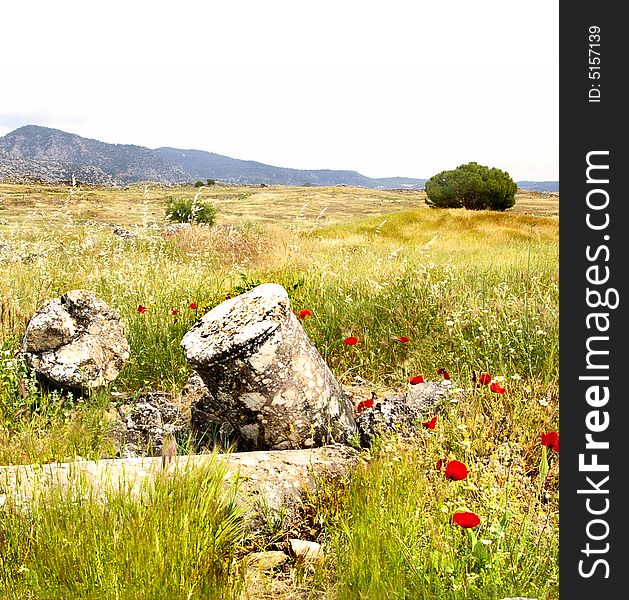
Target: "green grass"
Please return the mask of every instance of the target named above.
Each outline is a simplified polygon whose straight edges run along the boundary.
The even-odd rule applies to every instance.
[[[231,577],[235,550],[244,537],[243,513],[236,503],[236,487],[225,488],[222,483],[224,468],[214,461],[193,470],[166,472],[158,477],[139,499],[127,488],[108,490],[105,503],[95,495],[92,488],[77,480],[67,489],[55,486],[38,496],[28,509],[4,506],[2,523],[3,546],[0,558],[0,585],[5,598],[69,599],[73,598],[184,599],[224,599],[237,597],[239,582]]]
[[[332,550],[331,569],[335,598],[351,600],[355,598],[478,599],[524,596],[542,598],[555,597],[558,584],[556,546],[553,530],[556,526],[556,515],[547,517],[534,488],[522,497],[521,467],[518,463],[517,449],[500,444],[479,461],[477,455],[471,465],[472,472],[465,481],[447,481],[434,464],[447,437],[431,434],[422,437],[436,437],[441,439],[419,439],[408,445],[392,445],[380,453],[378,459],[359,470],[343,493],[334,495],[339,499],[327,525],[327,544]],[[471,511],[480,516],[481,523],[477,528],[465,530],[452,522],[452,515],[459,511]],[[495,489],[495,471],[500,470],[504,481],[501,489]],[[505,469],[505,457],[515,458]],[[494,473],[484,475],[482,467],[492,469]]]
[[[131,344],[131,358],[112,389],[133,395],[142,390],[179,391],[190,372],[178,344],[195,319],[224,299],[264,282],[278,282],[288,290],[293,308],[312,311],[302,325],[339,380],[348,386],[356,375],[372,382],[374,391],[404,390],[410,375],[438,381],[437,369],[446,368],[463,398],[445,408],[434,431],[421,429],[414,439],[385,439],[341,488],[323,485],[310,501],[310,521],[328,556],[324,568],[304,578],[309,587],[327,590],[329,598],[500,598],[518,595],[548,599],[557,598],[558,507],[558,464],[553,454],[546,474],[540,441],[540,432],[558,429],[558,225],[555,199],[529,195],[506,213],[426,209],[421,194],[341,188],[236,188],[217,186],[201,190],[201,198],[218,207],[215,227],[194,226],[174,236],[161,237],[167,190],[154,185],[121,190],[0,186],[0,215],[9,222],[0,226],[0,268],[0,463],[13,464],[114,456],[109,422],[109,390],[82,401],[41,391],[19,358],[20,341],[30,316],[44,301],[73,288],[88,288],[119,311]],[[103,549],[93,551],[112,563],[110,568],[87,561],[84,570],[70,570],[65,560],[81,556],[66,546],[49,564],[37,539],[69,539],[68,529],[23,540],[11,532],[2,557],[11,552],[11,584],[26,597],[53,597],[58,592],[116,598],[115,589],[137,598],[153,584],[137,575],[127,575],[123,564],[112,556],[111,523],[92,500],[66,508],[95,537],[103,536]],[[148,572],[176,598],[182,589],[201,594],[165,566],[166,549],[157,557],[145,557]],[[119,528],[157,527],[139,519],[144,506],[134,498],[117,498]],[[209,560],[209,589],[237,589],[240,574]],[[447,482],[435,466],[439,458],[463,460],[472,471],[464,482]],[[475,511],[483,522],[472,534],[451,523],[453,510]],[[505,395],[472,385],[473,373],[488,372],[506,387]],[[29,526],[40,527],[62,503],[37,504]],[[226,539],[221,551],[227,558],[243,550],[237,535]],[[123,224],[137,234],[132,240],[115,237],[109,223]],[[159,513],[168,523],[191,511],[182,498],[176,516]],[[160,530],[159,547],[184,541]],[[16,528],[23,518],[5,508],[0,509]],[[282,575],[297,586],[304,582],[292,571]],[[183,188],[176,193],[192,198],[200,190]],[[360,338],[356,347],[342,344],[349,335]],[[102,588],[89,588],[87,572]],[[192,551],[182,550],[181,561],[189,560]],[[60,512],[59,525],[70,523]]]

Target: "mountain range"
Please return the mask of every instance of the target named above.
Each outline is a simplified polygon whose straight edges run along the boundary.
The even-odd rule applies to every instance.
[[[423,189],[426,180],[405,177],[371,178],[351,170],[303,170],[267,165],[259,162],[237,159],[201,150],[164,147],[153,149],[135,145],[106,143],[56,129],[34,125],[25,125],[0,138],[0,181],[40,181],[50,183],[74,181],[98,185],[124,185],[130,183],[148,181],[170,184],[177,184],[211,180],[230,184],[334,186],[343,185],[358,187],[388,189]],[[537,182],[517,182],[520,188],[540,191],[558,191],[559,181]]]

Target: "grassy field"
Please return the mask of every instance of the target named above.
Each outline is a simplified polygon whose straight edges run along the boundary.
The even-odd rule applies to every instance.
[[[11,509],[9,502],[0,509],[0,586],[5,598],[157,598],[162,588],[169,598],[322,598],[374,598],[489,599],[522,596],[550,599],[558,597],[558,462],[556,452],[540,444],[541,433],[558,430],[558,197],[520,191],[514,208],[504,213],[428,209],[422,192],[332,188],[241,187],[171,188],[151,184],[119,189],[0,185],[0,465],[115,456],[107,418],[110,391],[133,395],[143,389],[179,392],[189,373],[178,343],[196,318],[226,297],[271,280],[287,287],[294,308],[313,312],[302,324],[340,382],[349,386],[357,375],[371,382],[374,390],[403,390],[412,375],[438,381],[447,369],[459,400],[445,405],[434,429],[420,428],[413,437],[382,438],[348,481],[325,485],[307,501],[303,534],[324,544],[326,563],[311,571],[292,565],[251,585],[240,560],[248,549],[265,547],[262,541],[248,539],[228,497],[216,495],[213,473],[201,473],[184,489],[211,488],[215,500],[193,508],[185,495],[171,504],[152,497],[149,511],[121,493],[106,510],[88,496],[78,504],[60,496],[38,503],[28,517]],[[32,313],[46,300],[74,288],[89,288],[121,313],[131,346],[131,358],[112,390],[80,400],[44,393],[26,370],[19,354],[21,336]],[[218,207],[215,227],[193,226],[175,235],[163,235],[165,198],[196,196]],[[452,460],[464,461],[470,473],[461,481],[448,481],[436,463]],[[473,512],[481,518],[478,527],[463,528],[452,521],[455,512]],[[496,391],[473,381],[487,372]],[[134,234],[128,238],[114,234],[116,224]],[[354,347],[342,343],[347,335],[360,339]],[[278,529],[275,542],[289,534]]]

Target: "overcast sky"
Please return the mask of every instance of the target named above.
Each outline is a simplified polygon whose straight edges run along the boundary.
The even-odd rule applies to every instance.
[[[323,0],[125,1],[23,0],[2,3],[0,26],[0,136],[24,124],[45,125],[107,142],[198,149],[284,167],[350,169],[372,177],[402,176],[424,178],[471,161],[504,169],[516,180],[558,180],[559,146],[558,0],[504,1],[419,1]]]

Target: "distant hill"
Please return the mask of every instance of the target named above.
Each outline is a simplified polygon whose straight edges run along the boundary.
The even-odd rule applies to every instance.
[[[110,144],[86,138],[59,130],[38,126],[28,125],[10,132],[0,139],[0,178],[8,171],[17,171],[16,175],[27,175],[44,180],[58,180],[62,172],[64,180],[71,179],[72,175],[88,183],[101,183],[152,181],[167,183],[184,182],[190,179],[189,175],[179,167],[162,159],[148,148],[132,145]]]
[[[559,192],[559,181],[518,181],[517,183],[518,187],[525,190],[541,192]]]
[[[17,181],[38,180],[46,182],[78,181],[91,184],[104,185],[123,184],[146,181],[175,184],[211,179],[219,182],[236,184],[314,186],[346,186],[387,189],[423,189],[426,179],[398,177],[384,178],[370,178],[355,171],[343,170],[304,170],[273,166],[257,162],[233,158],[201,150],[163,147],[152,149],[135,145],[106,143],[56,129],[33,125],[25,125],[0,138],[0,181]],[[528,182],[517,182],[521,188],[541,191],[558,191],[558,182]]]
[[[196,180],[212,179],[230,183],[248,184],[334,186],[343,185],[373,188],[423,188],[426,180],[399,177],[376,179],[367,177],[355,171],[335,170],[303,170],[272,166],[257,162],[241,160],[201,150],[185,150],[165,147],[154,150],[157,155],[191,174],[192,178]]]

